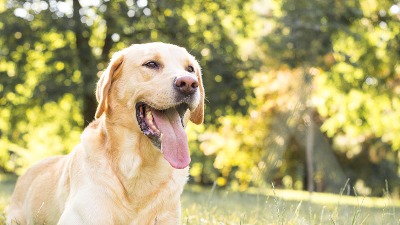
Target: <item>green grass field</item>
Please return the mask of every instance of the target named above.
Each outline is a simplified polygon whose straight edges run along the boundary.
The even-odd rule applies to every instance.
[[[351,225],[356,224],[385,225],[400,225],[400,202],[389,198],[383,198],[353,197],[341,195],[314,193],[310,195],[308,192],[280,190],[252,190],[245,193],[241,193],[222,190],[217,190],[213,188],[203,188],[196,186],[187,186],[182,197],[182,224],[187,225],[200,225],[213,224],[217,225],[232,224],[244,225],[245,224],[260,225],[275,224],[279,225],[298,224],[322,224]],[[0,211],[2,212],[8,202],[16,179],[0,177]],[[0,224],[4,224],[4,214],[0,213],[0,219]]]
[[[261,225],[270,224],[280,224],[284,225],[291,224],[350,224],[369,224],[373,225],[382,224],[400,224],[400,202],[387,198],[378,198],[354,197],[339,195],[316,193],[311,195],[307,192],[299,191],[277,190],[255,191],[243,193],[224,191],[217,191],[207,190],[188,186],[182,198],[182,224],[257,224]]]

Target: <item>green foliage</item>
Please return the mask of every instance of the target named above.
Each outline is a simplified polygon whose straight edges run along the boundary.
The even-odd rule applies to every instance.
[[[321,116],[325,118],[321,128],[334,141],[336,149],[345,153],[347,159],[352,162],[358,162],[362,159],[370,163],[370,165],[364,165],[363,168],[380,168],[372,171],[368,169],[357,169],[350,166],[350,177],[363,180],[372,188],[372,192],[376,194],[381,193],[385,179],[391,179],[391,187],[395,188],[399,183],[398,174],[399,161],[398,154],[391,151],[399,151],[400,145],[399,137],[400,133],[400,107],[398,97],[399,92],[398,88],[399,72],[398,68],[399,54],[398,36],[400,27],[398,21],[398,16],[389,10],[393,6],[391,1],[374,1],[372,5],[370,1],[360,1],[360,9],[363,13],[362,17],[354,19],[347,29],[336,33],[333,40],[333,52],[334,64],[326,71],[316,78],[315,85],[318,87],[315,94],[315,105]]]
[[[26,166],[36,162],[42,159],[55,154],[67,154],[78,143],[81,130],[79,124],[82,124],[82,118],[78,107],[73,104],[76,100],[72,94],[66,94],[57,102],[48,102],[41,106],[35,106],[25,110],[26,119],[30,122],[24,121],[19,123],[17,129],[11,134],[17,136],[17,141],[12,142],[8,139],[4,138],[0,139],[0,152],[10,154],[5,154],[7,160],[2,162],[6,171],[22,172],[20,169],[24,170]],[[7,112],[4,108],[3,112]]]
[[[253,118],[240,116],[227,116],[221,118],[219,122],[221,126],[215,127],[209,127],[206,133],[200,134],[199,139],[201,140],[200,149],[206,156],[215,156],[213,166],[218,172],[215,176],[219,177],[214,179],[220,187],[229,184],[235,189],[244,190],[251,184],[254,184],[261,181],[261,171],[259,162],[264,152],[259,150],[263,148],[263,143],[258,141],[262,138],[263,128],[258,122],[260,122],[258,117]]]
[[[32,15],[26,15],[25,19],[16,16],[23,16],[11,9],[21,6],[18,2],[10,1],[6,6],[7,10],[1,12],[1,26],[2,34],[0,38],[1,51],[0,66],[0,87],[1,91],[0,100],[0,112],[2,116],[0,120],[0,129],[1,133],[0,146],[1,163],[0,167],[2,171],[17,171],[49,155],[65,153],[73,147],[78,142],[80,127],[83,123],[79,108],[81,104],[77,101],[73,94],[81,81],[79,71],[74,70],[74,59],[73,54],[69,54],[70,48],[73,41],[72,33],[66,29],[62,22],[58,20],[51,21],[41,18],[42,14]],[[48,10],[40,13],[50,16]]]

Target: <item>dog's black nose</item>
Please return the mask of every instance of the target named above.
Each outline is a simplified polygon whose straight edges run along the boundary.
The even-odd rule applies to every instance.
[[[187,95],[193,94],[197,89],[199,84],[198,85],[198,81],[195,77],[189,76],[183,76],[176,78],[174,84],[175,88],[177,88],[182,94]]]

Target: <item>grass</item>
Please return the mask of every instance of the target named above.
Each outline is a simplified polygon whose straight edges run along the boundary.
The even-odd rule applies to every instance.
[[[301,191],[279,190],[262,190],[256,189],[241,193],[222,190],[207,189],[195,186],[187,186],[182,198],[182,224],[187,225],[197,225],[214,224],[218,225],[231,224],[243,225],[247,224],[256,225],[267,225],[312,224],[353,225],[357,224],[384,225],[400,225],[400,201],[391,199],[389,196],[385,198],[373,198],[361,196],[346,196],[342,193],[338,195],[321,193],[312,193]]]
[[[205,188],[197,186],[187,186],[182,197],[182,224],[185,225],[232,225],[270,225],[288,225],[292,224],[307,225],[312,224],[353,225],[357,224],[384,225],[400,225],[400,201],[391,199],[389,195],[385,198],[372,198],[360,196],[347,196],[342,193],[339,195],[316,193],[311,194],[307,192],[282,190],[275,189],[269,190],[254,189],[243,193],[235,192],[213,188]],[[4,224],[5,217],[2,211],[8,203],[15,183],[15,177],[0,177],[0,224]]]
[[[5,223],[5,216],[3,212],[10,199],[13,189],[15,185],[16,179],[16,177],[12,176],[7,176],[0,174],[0,225]]]

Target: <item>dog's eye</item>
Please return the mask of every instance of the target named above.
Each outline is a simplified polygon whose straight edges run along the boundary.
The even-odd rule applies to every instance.
[[[188,66],[187,69],[187,71],[191,73],[195,71],[194,70],[193,66]]]
[[[145,63],[142,65],[152,69],[157,69],[161,66],[156,62],[154,61],[149,61]]]

